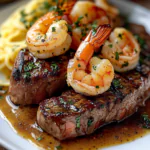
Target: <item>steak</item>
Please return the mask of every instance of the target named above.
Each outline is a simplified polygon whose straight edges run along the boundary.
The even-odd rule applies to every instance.
[[[26,105],[33,104],[39,104],[39,102],[54,95],[56,92],[61,91],[65,87],[66,83],[66,75],[68,60],[73,56],[72,52],[68,52],[67,54],[49,59],[45,60],[41,60],[36,58],[26,49],[22,50],[21,50],[16,59],[13,70],[11,75],[9,91],[10,96],[11,100],[14,104]]]
[[[144,39],[145,37],[148,45],[144,46],[144,42],[140,39],[138,39],[141,45],[142,50],[140,58],[140,62],[138,66],[133,70],[128,72],[122,73],[115,73],[115,77],[109,90],[102,94],[95,97],[87,97],[77,93],[73,90],[69,89],[60,96],[51,98],[41,102],[38,109],[37,116],[37,121],[40,126],[47,132],[56,138],[62,140],[79,136],[91,134],[97,129],[103,126],[112,122],[119,122],[123,120],[131,115],[136,112],[139,106],[143,106],[145,101],[150,95],[150,45],[149,40],[150,42],[150,37],[145,34],[142,31]],[[135,34],[136,33],[142,30],[135,30]],[[139,29],[139,26],[134,27]]]

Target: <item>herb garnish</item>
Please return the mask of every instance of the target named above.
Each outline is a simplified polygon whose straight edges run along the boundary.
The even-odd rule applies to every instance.
[[[25,72],[23,76],[24,79],[30,79],[31,76],[30,72]]]
[[[122,38],[123,34],[119,33],[118,36],[121,40],[123,37]]]
[[[54,27],[52,27],[52,32],[56,32],[56,28]]]
[[[95,35],[97,30],[96,31],[97,27],[98,27],[97,22],[94,22],[92,25],[92,35],[94,36]]]
[[[119,79],[114,79],[113,82],[112,82],[115,88],[123,88],[123,86],[121,84]]]
[[[56,63],[52,63],[50,67],[52,70],[52,71],[57,72],[59,68],[57,64]]]
[[[98,90],[99,86],[98,85],[95,86]]]
[[[97,66],[93,66],[93,69],[96,70]]]
[[[79,128],[80,128],[80,117],[82,116],[78,116],[77,118],[76,116],[76,127]]]
[[[39,137],[35,140],[40,141],[44,138],[40,137]]]
[[[111,48],[114,46],[111,44],[107,45]]]
[[[117,52],[115,52],[115,59],[118,60],[119,60],[119,53]]]
[[[54,147],[58,150],[62,150],[63,149],[61,145]]]
[[[80,63],[79,65],[78,63],[78,67],[81,67]]]
[[[74,23],[76,27],[79,27],[80,21],[85,17],[81,16],[80,16],[75,23]]]
[[[123,65],[122,63],[122,68],[128,66],[129,64],[126,60]]]
[[[24,70],[25,72],[30,71],[33,69],[37,68],[37,66],[33,63],[35,62],[30,62],[24,66]]]
[[[91,126],[94,120],[93,116],[92,118],[91,116],[88,120],[87,125],[89,128]]]
[[[142,120],[143,128],[145,128],[150,129],[150,119],[148,115],[146,114],[144,114],[141,116]]]
[[[146,41],[138,35],[133,36],[136,38],[139,43],[141,48],[144,49],[148,48],[147,47]]]
[[[0,99],[3,99],[3,96],[0,96]]]

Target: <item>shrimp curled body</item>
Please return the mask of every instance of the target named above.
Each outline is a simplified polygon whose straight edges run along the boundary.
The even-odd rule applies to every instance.
[[[29,30],[26,37],[26,41],[30,52],[35,56],[38,58],[43,59],[49,58],[51,57],[60,55],[66,52],[70,47],[72,41],[71,37],[68,33],[67,22],[64,20],[60,20],[60,17],[55,15],[53,12],[50,12],[48,13],[37,21]],[[58,21],[56,22],[57,18],[58,20],[60,21]]]
[[[115,70],[119,72],[122,72],[131,70],[136,67],[137,63],[138,65],[140,51],[140,47],[138,43],[131,33],[125,29],[123,28],[115,28],[115,29],[111,34],[108,41],[106,41],[103,47],[101,52],[102,54],[102,58],[105,58],[110,60],[110,61],[113,65]]]
[[[105,59],[101,59],[97,57],[92,57],[94,50],[100,47],[106,39],[111,31],[109,26],[104,25],[99,27],[95,35],[92,35],[92,31],[90,31],[90,32],[86,38],[80,45],[75,54],[74,58],[70,60],[68,65],[67,72],[67,79],[68,85],[71,85],[76,92],[86,95],[90,96],[94,96],[102,93],[109,89],[109,88],[114,77],[114,70],[112,65],[109,60]]]

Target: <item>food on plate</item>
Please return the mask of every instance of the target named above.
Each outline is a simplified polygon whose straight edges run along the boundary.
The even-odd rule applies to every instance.
[[[39,141],[45,137],[38,137],[37,133],[33,133],[31,128],[37,129],[44,134],[48,133],[56,138],[57,144],[62,140],[90,134],[99,128],[112,122],[118,122],[123,120],[136,112],[140,105],[141,107],[149,96],[150,84],[150,65],[148,55],[150,54],[149,49],[150,45],[143,41],[138,35],[134,35],[129,31],[121,26],[125,24],[124,19],[120,17],[118,9],[110,5],[104,0],[87,1],[41,0],[32,0],[29,4],[21,8],[14,14],[1,26],[0,51],[0,71],[5,70],[12,70],[9,89],[9,96],[6,97],[7,101],[11,106],[10,110],[5,110],[6,107],[0,106],[6,115],[14,116],[18,122],[13,122],[14,127],[17,123],[20,129],[25,127],[19,118],[23,114],[27,119],[31,113],[31,119],[37,117],[37,122],[28,123],[32,120],[24,119],[25,122],[31,130],[31,134],[29,139],[33,138]],[[144,35],[148,36],[144,39],[149,39],[149,35],[141,31]],[[50,143],[49,138],[45,139]],[[0,87],[0,92],[4,89]],[[118,17],[121,21],[117,22]],[[11,67],[14,62],[14,68]],[[139,34],[140,30],[136,30]],[[25,132],[29,129],[25,128]],[[12,26],[9,25],[12,21]]]
[[[109,38],[110,39],[106,41],[102,49],[101,54],[102,54],[101,57],[104,58],[109,59],[113,65],[115,70],[119,72],[122,72],[131,70],[136,67],[139,61],[139,59],[140,47],[138,42],[132,34],[132,33],[123,28],[115,28],[113,32],[111,34]]]
[[[57,93],[62,91],[66,84],[66,77],[67,67],[69,59],[73,57],[72,55],[75,53],[71,52],[68,52],[67,54],[59,56],[60,57],[50,58],[52,59],[41,60],[35,57],[26,49],[20,51],[15,63],[14,66],[11,76],[10,83],[9,92],[11,100],[14,104],[26,105],[33,104],[37,104],[41,101]]]
[[[84,41],[82,41],[75,54],[74,58],[69,61],[67,69],[67,79],[68,85],[72,86],[73,89],[77,92],[86,95],[91,96],[95,96],[104,92],[108,90],[114,77],[114,70],[112,64],[106,59],[101,59],[97,57],[93,57],[94,51],[100,47],[108,37],[111,31],[111,27],[108,25],[102,25],[98,27],[96,32],[95,33],[92,29]]]
[[[115,121],[120,121],[128,117],[137,111],[138,107],[143,105],[145,101],[149,96],[149,92],[148,91],[150,87],[150,66],[145,65],[139,66],[135,70],[128,72],[122,74],[116,73],[110,89],[102,94],[95,97],[86,97],[73,91],[74,90],[69,90],[65,92],[60,96],[51,98],[41,102],[37,114],[37,121],[40,126],[47,132],[55,137],[60,140],[62,140],[79,136],[84,135],[90,134],[100,127]]]
[[[70,13],[70,19],[72,22],[73,23],[72,28],[72,48],[77,49],[80,44],[83,39],[84,41],[84,39],[91,29],[96,29],[99,25],[108,24],[110,23],[110,21],[108,17],[106,12],[102,8],[95,6],[97,5],[93,2],[92,2],[85,0],[87,1],[80,1],[76,2]]]
[[[70,35],[68,33],[67,23],[65,20],[61,20],[54,22],[55,18],[57,21],[58,19],[53,12],[50,12],[43,17],[38,20],[29,30],[27,33],[27,35],[26,39],[28,48],[31,53],[38,58],[43,59],[49,58],[51,57],[58,56],[65,53],[65,52],[69,50],[72,40]]]
[[[104,9],[111,18],[114,19],[119,15],[119,10],[115,7],[109,4],[108,4],[107,0],[95,0],[96,5]]]

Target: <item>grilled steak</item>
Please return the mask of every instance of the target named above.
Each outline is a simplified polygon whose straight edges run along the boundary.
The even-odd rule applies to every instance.
[[[57,57],[45,60],[41,60],[34,57],[27,49],[20,51],[15,63],[11,76],[9,91],[10,96],[13,103],[18,104],[24,105],[31,104],[37,104],[41,101],[47,98],[52,96],[55,92],[61,91],[66,84],[66,71],[69,58],[70,59],[72,52],[70,52],[64,55]]]
[[[140,62],[136,69],[125,73],[116,73],[110,89],[106,92],[96,97],[86,97],[74,92],[73,90],[68,90],[58,97],[54,97],[41,102],[38,110],[37,117],[37,121],[40,126],[47,132],[55,137],[60,140],[62,140],[79,136],[90,134],[100,127],[115,121],[117,122],[122,120],[126,118],[136,112],[139,106],[143,106],[145,101],[150,94],[150,61],[148,56],[150,56],[150,44],[148,43],[144,47],[144,42],[140,39],[138,39],[141,45],[141,48],[144,49],[141,53],[141,57]],[[149,43],[150,37],[144,34],[141,36],[145,37]],[[139,29],[134,32],[140,31]]]

